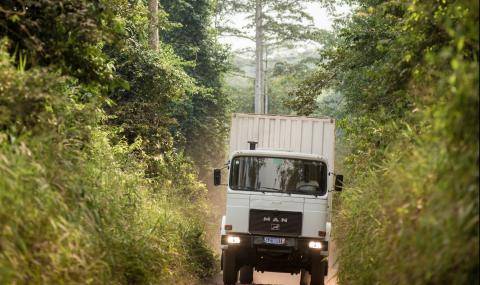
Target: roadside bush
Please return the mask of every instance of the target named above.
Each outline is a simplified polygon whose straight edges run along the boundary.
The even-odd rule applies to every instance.
[[[158,179],[145,178],[146,164],[138,159],[137,153],[142,151],[141,138],[130,144],[120,141],[112,145],[112,137],[117,136],[111,128],[101,123],[106,117],[99,108],[95,98],[99,96],[97,88],[80,84],[74,78],[63,76],[53,69],[36,67],[25,70],[15,67],[5,49],[0,49],[0,284],[60,284],[192,284],[195,279],[205,277],[210,272],[201,270],[213,268],[213,254],[206,246],[203,234],[203,222],[198,218],[204,210],[205,188],[198,182],[187,161],[181,159],[157,162],[164,169],[177,168],[175,176],[168,172]],[[193,200],[186,200],[180,195],[174,195],[179,184],[171,183],[181,177],[182,188],[189,189],[185,195],[195,192]]]
[[[402,9],[394,10],[395,4],[388,3],[374,7],[361,7],[360,11],[367,11],[372,19],[383,13],[401,14],[404,20],[393,27],[407,32],[398,37],[390,51],[402,50],[403,61],[413,68],[409,77],[407,88],[402,88],[411,103],[407,109],[387,108],[374,111],[370,114],[355,115],[344,121],[347,141],[352,151],[346,158],[347,172],[351,178],[345,191],[342,195],[340,208],[335,218],[335,236],[339,251],[339,279],[342,284],[478,284],[479,248],[479,172],[478,163],[479,107],[478,40],[478,10],[468,1],[438,4],[413,2],[404,7],[409,12],[399,13]],[[412,47],[421,47],[421,53],[413,54]],[[392,64],[392,71],[401,64]]]
[[[321,54],[322,60],[317,71],[297,89],[291,103],[298,113],[308,114],[314,111],[311,106],[324,90],[333,90],[343,97],[340,125],[348,152],[345,158],[346,187],[340,196],[333,219],[333,232],[338,252],[338,275],[340,284],[479,284],[479,278],[479,165],[479,69],[478,58],[479,50],[478,1],[359,1],[346,1],[355,5],[349,18],[339,23],[335,39]]]

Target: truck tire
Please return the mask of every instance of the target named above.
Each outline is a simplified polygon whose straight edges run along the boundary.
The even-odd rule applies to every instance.
[[[244,266],[240,269],[240,283],[243,284],[251,284],[253,281],[253,267],[248,265]]]
[[[222,251],[222,257],[223,279],[224,285],[235,285],[237,281],[238,277],[238,271],[236,267],[235,252],[227,249]]]
[[[311,272],[311,280],[310,285],[324,285],[325,275],[326,270],[327,262],[323,260],[323,256],[318,255],[320,256],[316,256],[312,257]]]
[[[300,285],[309,285],[310,281],[310,275],[306,269],[301,269],[300,280]]]

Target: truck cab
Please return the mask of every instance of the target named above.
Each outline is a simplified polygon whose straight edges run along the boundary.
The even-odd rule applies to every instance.
[[[333,145],[326,145],[325,141],[334,142],[333,138],[326,139],[326,131],[333,134],[331,126],[333,120],[278,116],[233,114],[230,138],[230,157],[226,165],[228,181],[227,186],[226,212],[222,219],[221,228],[222,267],[224,285],[235,285],[240,276],[240,284],[250,284],[253,280],[253,270],[301,274],[301,285],[323,285],[328,266],[327,262],[330,233],[330,216],[331,200],[328,195],[335,189],[333,182]],[[221,184],[221,170],[217,168],[214,172],[214,184]],[[269,130],[265,131],[265,125],[274,128]],[[305,126],[309,134],[302,133]],[[301,127],[300,132],[297,130],[291,127]],[[266,131],[271,137],[265,138]]]

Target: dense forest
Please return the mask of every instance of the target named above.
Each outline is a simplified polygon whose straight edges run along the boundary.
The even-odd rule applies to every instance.
[[[220,78],[227,66],[225,49],[217,44],[215,33],[210,24],[213,8],[211,1],[164,1],[158,14],[161,39],[157,52],[148,47],[148,15],[147,3],[140,1],[45,0],[41,1],[2,1],[0,12],[0,172],[0,284],[65,284],[189,284],[216,271],[216,258],[206,241],[204,216],[209,215],[206,205],[206,188],[198,179],[197,173],[209,166],[222,151],[226,128],[227,97],[222,95]]]
[[[149,43],[151,19],[147,0],[7,0],[0,3],[0,284],[195,284],[220,272],[219,263],[208,232],[209,220],[218,218],[208,197],[216,194],[204,184],[210,169],[223,163],[231,112],[254,112],[254,62],[219,43],[220,29],[213,24],[223,5],[234,5],[236,1],[185,0],[159,0],[158,13],[159,44],[154,50]],[[272,56],[265,72],[270,113],[316,116],[331,116],[337,119],[337,160],[346,178],[344,191],[335,198],[333,234],[338,254],[338,284],[479,284],[479,14],[479,1],[321,0],[322,5],[334,11],[338,5],[349,5],[352,12],[336,21],[333,31],[313,34],[322,47]],[[280,33],[282,41],[297,38],[287,33]]]
[[[312,114],[322,107],[339,118],[343,145],[347,148],[344,164],[347,186],[339,199],[333,223],[334,236],[339,252],[339,284],[479,284],[479,164],[479,64],[479,5],[478,1],[348,1],[355,5],[350,17],[338,23],[334,38],[320,53],[321,61],[314,75],[304,80],[292,94],[287,104],[300,114]],[[342,95],[335,109],[325,108],[325,92]]]

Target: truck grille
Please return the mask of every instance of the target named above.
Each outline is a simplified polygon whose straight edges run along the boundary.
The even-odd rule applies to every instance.
[[[293,212],[277,211],[265,210],[251,209],[249,219],[249,232],[253,234],[264,234],[277,235],[277,234],[289,236],[297,236],[301,234],[302,226],[302,212]]]

